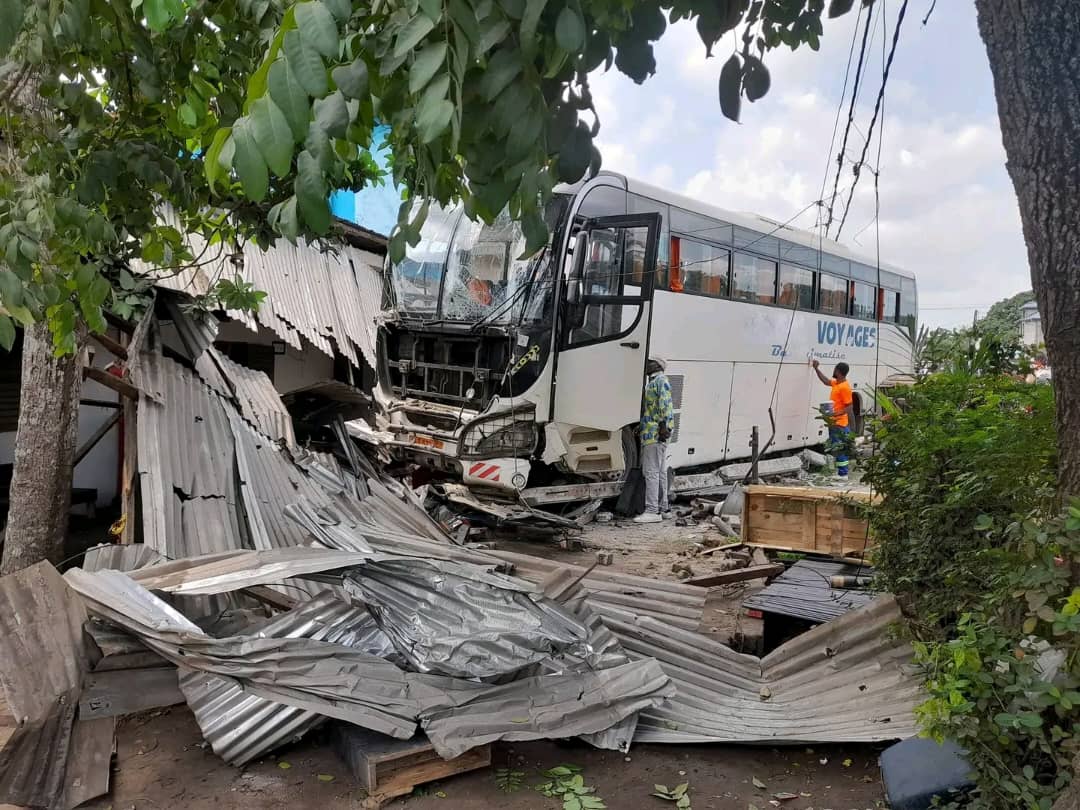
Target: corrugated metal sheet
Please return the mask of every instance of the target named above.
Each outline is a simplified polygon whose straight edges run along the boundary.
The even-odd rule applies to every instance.
[[[131,544],[105,544],[91,548],[84,555],[80,567],[87,571],[114,570],[129,572],[162,562],[164,558],[152,548],[141,543]]]
[[[886,595],[861,608],[799,636],[762,659],[738,653],[712,639],[648,617],[609,613],[604,620],[633,659],[654,657],[677,685],[677,693],[667,705],[641,713],[635,739],[641,742],[676,743],[732,742],[743,743],[871,742],[912,737],[917,731],[913,708],[923,699],[919,680],[911,667],[911,647],[890,637],[888,626],[901,618],[894,598]]]
[[[234,765],[242,765],[286,743],[299,738],[325,720],[322,715],[261,698],[244,691],[234,679],[181,669],[180,684],[205,738],[218,756]],[[380,631],[367,611],[345,603],[328,594],[324,594],[274,620],[260,630],[258,635],[285,638],[306,638],[349,646],[384,658],[394,650],[387,637]]]
[[[233,361],[216,349],[210,348],[207,353],[221,370],[231,389],[231,396],[238,404],[243,417],[250,422],[263,434],[275,440],[283,441],[290,446],[295,446],[296,442],[291,417],[269,377],[264,372],[251,369]]]
[[[708,591],[704,588],[625,574],[593,569],[582,581],[582,585],[589,593],[590,606],[603,618],[609,610],[631,612],[636,615],[651,616],[688,630],[696,630],[700,624]],[[513,565],[515,575],[538,584],[542,583],[560,569],[565,567],[577,576],[584,576],[586,569],[576,566],[570,566],[532,556],[496,550],[489,553],[493,556]]]
[[[587,630],[573,617],[526,582],[455,562],[409,559],[370,562],[345,574],[343,587],[352,599],[367,604],[379,625],[415,671],[464,678],[489,679],[506,676],[549,659],[563,651],[584,656]]]
[[[228,415],[229,406],[189,370],[151,350],[141,355],[140,383],[150,396],[140,399],[137,426],[138,470],[141,484],[144,543],[170,559],[242,548],[244,536],[238,516],[239,498],[233,434]]]
[[[878,594],[872,591],[846,588],[832,588],[831,577],[836,575],[870,577],[874,573],[870,567],[825,560],[804,559],[797,562],[767,586],[744,601],[743,607],[815,622],[828,622],[871,602]]]
[[[2,750],[0,758],[0,800],[3,804],[41,808],[63,807],[66,768],[72,741],[79,690],[73,690],[54,702],[45,716],[26,723],[17,728]]]

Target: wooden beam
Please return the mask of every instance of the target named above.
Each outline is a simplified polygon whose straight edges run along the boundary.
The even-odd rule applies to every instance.
[[[108,324],[127,334],[131,334],[136,329],[136,324],[132,322],[123,319],[106,310],[102,310],[105,319]]]
[[[86,366],[83,370],[83,375],[84,379],[91,379],[115,391],[122,396],[137,400],[140,392],[138,388],[125,380],[109,373],[102,369]]]
[[[127,348],[106,334],[100,334],[90,333],[89,338],[97,343],[116,357],[120,359],[126,360],[128,356]]]
[[[122,406],[119,402],[106,400],[87,398],[80,399],[80,405],[84,405],[88,407],[93,407],[113,409],[118,409]]]
[[[255,599],[261,603],[271,607],[286,611],[291,610],[297,606],[298,600],[288,595],[269,587],[259,585],[241,589],[241,592]]]
[[[77,466],[80,462],[97,444],[120,420],[121,414],[119,410],[115,410],[106,421],[101,424],[98,428],[76,452],[73,461],[73,466]]]
[[[685,580],[684,584],[707,587],[729,584],[750,580],[775,576],[783,572],[786,567],[781,563],[763,565],[755,565],[740,569],[736,569],[715,574],[696,577]]]

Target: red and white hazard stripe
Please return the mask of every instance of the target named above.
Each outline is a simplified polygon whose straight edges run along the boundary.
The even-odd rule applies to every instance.
[[[471,465],[469,469],[469,475],[473,477],[494,482],[500,481],[500,466],[489,464],[483,462],[479,462]]]

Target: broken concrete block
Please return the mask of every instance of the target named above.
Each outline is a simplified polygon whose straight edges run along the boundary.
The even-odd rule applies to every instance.
[[[613,561],[613,553],[610,551],[597,551],[596,556],[598,564],[606,566],[611,565]]]
[[[804,449],[800,455],[803,462],[807,467],[813,469],[826,467],[829,462],[828,457],[823,454],[810,449]]]
[[[584,550],[584,544],[581,538],[577,537],[566,537],[559,541],[559,546],[562,550],[571,551],[580,551]]]
[[[671,569],[672,573],[676,574],[680,579],[685,579],[693,576],[693,569],[686,563],[677,562],[672,565]]]

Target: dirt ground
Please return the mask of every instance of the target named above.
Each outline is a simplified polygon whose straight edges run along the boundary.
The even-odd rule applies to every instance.
[[[671,787],[687,781],[694,810],[768,810],[775,805],[791,810],[866,810],[885,806],[876,763],[880,747],[863,745],[801,747],[781,749],[722,746],[634,746],[628,758],[576,743],[539,742],[496,746],[491,767],[418,788],[412,795],[386,804],[387,808],[478,810],[558,810],[561,804],[532,790],[544,770],[563,763],[580,766],[585,780],[612,810],[634,810],[675,806],[650,795],[656,782]],[[183,706],[122,720],[118,729],[118,748],[111,795],[84,806],[98,810],[163,810],[167,808],[241,810],[312,807],[357,808],[365,796],[327,742],[325,732],[317,731],[273,756],[239,769],[225,764],[204,745],[191,713]],[[523,773],[521,789],[504,794],[496,783],[494,769],[509,767]],[[793,794],[795,798],[776,800],[775,794]]]

